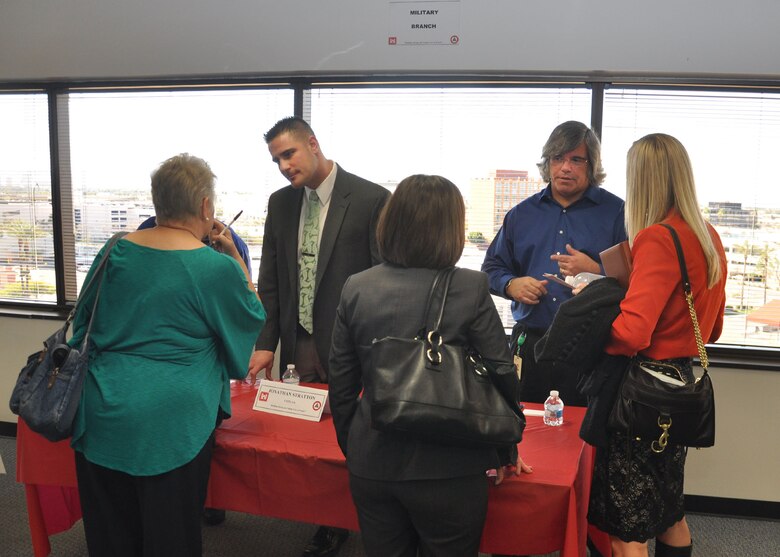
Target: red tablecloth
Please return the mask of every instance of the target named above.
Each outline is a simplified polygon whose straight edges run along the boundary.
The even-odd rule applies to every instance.
[[[318,423],[264,413],[251,410],[256,390],[248,386],[236,385],[233,390],[233,416],[217,430],[207,505],[219,508],[312,523],[358,529],[356,513],[350,495],[344,458],[337,444],[331,418],[327,415]],[[540,417],[529,416],[520,452],[524,460],[535,468],[533,474],[509,478],[500,487],[491,487],[488,514],[480,550],[487,553],[542,554],[561,550],[561,557],[585,557],[587,528],[586,515],[593,458],[592,448],[579,439],[578,432],[584,413],[583,408],[566,408],[564,426],[545,427]],[[69,528],[81,517],[72,451],[67,442],[51,443],[34,433],[20,419],[17,437],[17,480],[25,484],[32,541],[36,557],[47,556],[50,551],[48,536]],[[591,534],[603,555],[608,555],[608,539],[593,530]]]

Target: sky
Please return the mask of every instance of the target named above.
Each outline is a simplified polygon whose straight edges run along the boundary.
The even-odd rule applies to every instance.
[[[587,122],[591,114],[589,89],[392,89],[325,89],[312,91],[311,121],[326,155],[350,171],[378,182],[396,182],[413,173],[441,174],[454,181],[468,197],[470,181],[498,169],[526,170],[535,178],[542,147],[554,125],[571,118]],[[207,159],[217,176],[221,192],[257,192],[260,200],[285,183],[267,152],[262,134],[279,118],[289,115],[293,99],[291,90],[251,92],[158,92],[128,95],[123,93],[88,93],[72,95],[70,105],[71,166],[74,184],[90,189],[148,189],[150,173],[161,161],[183,151]],[[714,201],[741,202],[745,207],[764,206],[780,207],[780,189],[769,164],[780,149],[780,95],[697,93],[696,97],[665,92],[608,90],[605,102],[602,157],[607,176],[604,187],[624,197],[625,155],[632,142],[647,133],[660,131],[676,136],[687,148],[692,159],[701,205]],[[0,121],[14,134],[0,134],[0,173],[9,172],[36,181],[48,175],[48,138],[44,104],[0,103]]]

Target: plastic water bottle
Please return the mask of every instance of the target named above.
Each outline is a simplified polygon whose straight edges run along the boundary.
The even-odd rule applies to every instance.
[[[288,364],[286,369],[281,378],[283,383],[290,384],[298,385],[300,382],[300,377],[298,373],[295,368],[295,364]]]
[[[563,424],[563,414],[564,402],[560,399],[558,390],[551,390],[549,396],[544,403],[544,413],[543,420],[546,425],[553,426],[559,426]]]

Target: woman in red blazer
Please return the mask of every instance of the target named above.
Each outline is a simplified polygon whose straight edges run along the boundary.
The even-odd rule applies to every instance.
[[[698,353],[691,318],[682,290],[679,264],[671,233],[659,223],[671,225],[680,237],[689,275],[702,336],[705,342],[714,342],[721,335],[725,302],[726,259],[719,235],[703,218],[698,204],[690,160],[684,147],[676,138],[662,134],[651,134],[635,142],[628,153],[627,172],[626,228],[631,247],[633,266],[627,293],[620,305],[621,312],[613,323],[610,338],[605,349],[610,354],[669,361],[677,366],[686,382],[694,381],[690,358]],[[686,447],[670,446],[660,454],[653,452],[646,441],[638,441],[616,433],[609,433],[609,446],[597,453],[588,519],[611,535],[614,557],[648,556],[647,540],[656,537],[656,556],[691,556],[691,536],[684,516],[683,488]]]

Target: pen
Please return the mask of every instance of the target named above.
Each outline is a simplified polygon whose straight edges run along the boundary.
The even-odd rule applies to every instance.
[[[223,236],[228,229],[232,226],[241,215],[243,212],[243,210],[240,210],[235,216],[223,229],[218,235],[217,237]]]

